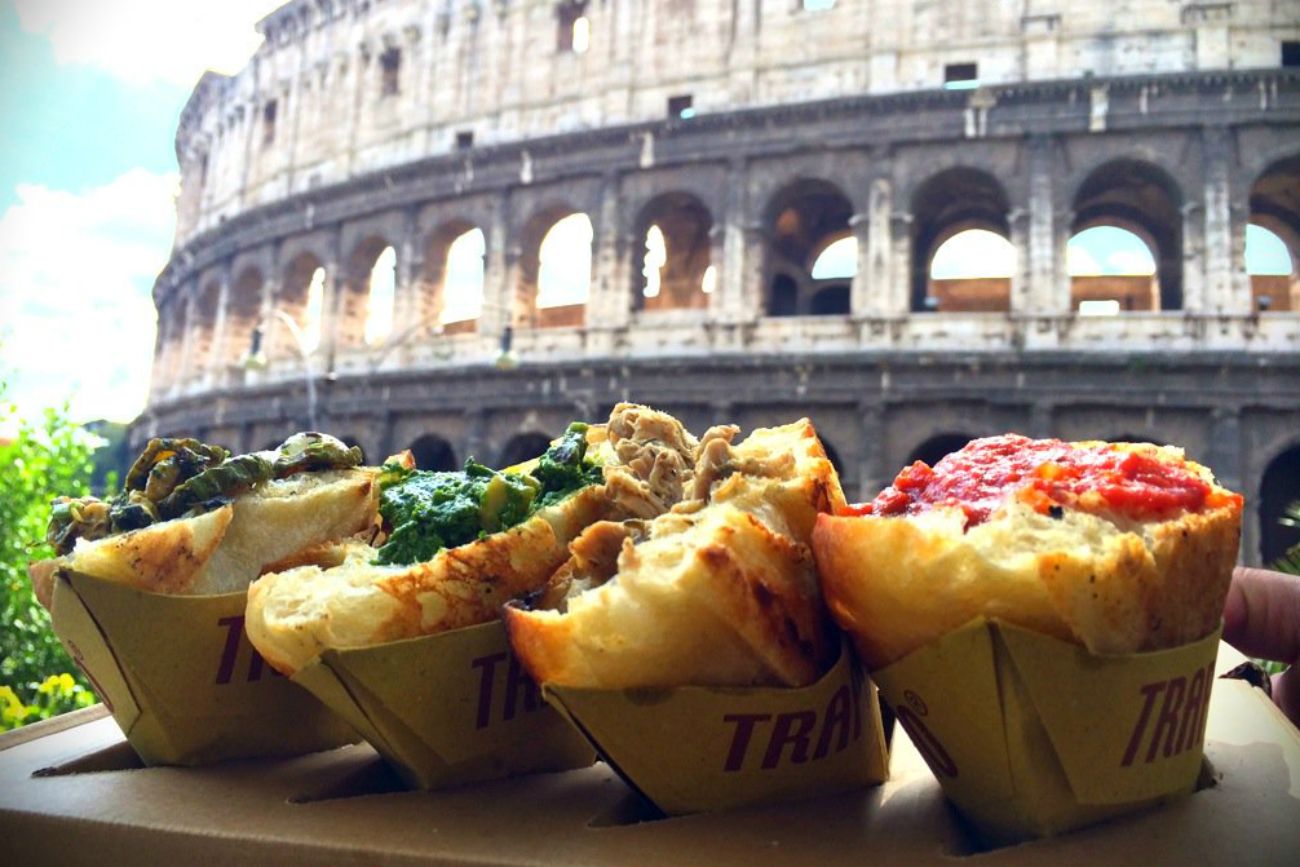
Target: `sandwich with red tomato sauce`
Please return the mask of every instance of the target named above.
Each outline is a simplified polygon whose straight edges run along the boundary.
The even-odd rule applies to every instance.
[[[982,615],[1078,644],[1094,654],[1126,654],[1179,646],[1209,635],[1219,623],[1237,551],[1243,498],[1219,486],[1208,469],[1188,459],[1180,448],[1144,444],[1037,440],[1011,434],[975,440],[931,466],[918,462],[906,468],[872,502],[817,517],[813,546],[826,599],[835,618],[852,636],[870,668],[882,668]]]

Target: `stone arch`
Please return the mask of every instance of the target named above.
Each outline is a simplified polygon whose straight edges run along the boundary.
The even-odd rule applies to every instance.
[[[964,286],[935,285],[930,276],[932,258],[943,243],[967,229],[983,229],[1009,239],[1009,200],[1004,187],[991,173],[968,166],[954,166],[928,178],[917,187],[911,199],[912,227],[912,262],[911,309],[915,312],[941,312],[947,309],[975,309],[987,311],[1010,311],[1010,278],[995,277],[969,279]],[[964,295],[977,300],[959,301]]]
[[[1300,500],[1300,441],[1295,441],[1277,453],[1266,466],[1260,480],[1258,503],[1260,551],[1261,562],[1267,565],[1275,561],[1292,547],[1300,543],[1300,528],[1281,524],[1280,519],[1289,506]]]
[[[632,233],[632,302],[634,308],[652,311],[675,309],[707,309],[710,295],[705,292],[705,275],[711,265],[713,217],[705,204],[691,192],[674,191],[661,194],[650,200],[637,215]],[[660,267],[648,262],[649,238],[654,228],[659,230],[665,260]]]
[[[213,275],[201,280],[195,297],[193,321],[189,325],[192,332],[192,344],[188,374],[192,375],[201,375],[213,366],[216,361],[213,356],[221,294],[221,281],[219,276]]]
[[[519,277],[514,297],[514,325],[522,328],[582,326],[586,319],[586,302],[541,306],[544,299],[540,298],[543,278],[543,247],[554,228],[567,218],[582,215],[590,226],[590,216],[566,203],[556,203],[539,209],[525,224],[520,239]],[[590,287],[590,268],[592,260],[592,247],[586,251],[588,291]],[[581,271],[582,263],[579,253],[579,260],[567,263]]]
[[[945,456],[959,450],[976,437],[966,432],[943,432],[931,436],[919,444],[913,449],[904,466],[909,466],[917,461],[921,461],[932,467]]]
[[[437,471],[450,471],[458,469],[458,464],[454,450],[447,440],[436,434],[425,434],[418,437],[407,447],[414,458],[418,469]]]
[[[1291,271],[1290,275],[1250,275],[1252,295],[1256,309],[1276,311],[1300,311],[1300,154],[1294,154],[1274,161],[1261,171],[1251,185],[1249,199],[1249,222],[1270,231],[1282,241],[1290,257]]]
[[[1162,439],[1156,438],[1148,434],[1126,433],[1119,433],[1107,438],[1106,442],[1113,443],[1150,443],[1159,446],[1167,445],[1167,442]]]
[[[1158,309],[1159,303],[1159,286],[1156,242],[1153,237],[1140,225],[1114,218],[1073,232],[1066,245],[1066,266],[1070,281],[1071,310],[1088,314],[1090,305],[1100,305],[1092,312],[1111,312]],[[1088,251],[1089,245],[1110,251],[1106,261],[1100,261]],[[1116,264],[1116,259],[1130,260]]]
[[[381,256],[389,249],[396,249],[393,243],[381,234],[370,234],[357,241],[347,255],[343,267],[342,279],[336,306],[338,320],[337,327],[337,345],[341,348],[359,347],[365,345],[367,320],[370,314],[371,292],[371,276]],[[400,267],[400,261],[393,268]]]
[[[453,218],[442,223],[430,233],[426,244],[418,313],[418,320],[432,324],[444,334],[476,333],[485,297],[486,232],[469,219]],[[467,263],[462,260],[468,245],[479,247],[477,275],[461,273]],[[472,234],[476,232],[481,244],[473,244]]]
[[[324,284],[326,277],[323,261],[313,252],[305,250],[295,255],[283,268],[279,293],[274,302],[276,309],[284,312],[297,326],[303,343],[299,345],[298,340],[278,317],[274,316],[265,324],[270,336],[268,354],[274,359],[292,359],[313,351],[319,345],[323,326]]]
[[[818,178],[805,178],[794,181],[778,190],[768,201],[763,214],[763,226],[766,234],[764,314],[771,316],[845,314],[849,312],[847,282],[841,278],[817,279],[811,274],[818,255],[834,242],[852,236],[850,220],[854,212],[850,198],[837,184]]]
[[[262,291],[266,280],[260,267],[249,265],[239,272],[232,283],[227,301],[220,362],[223,366],[237,364],[253,350],[254,330],[260,327]]]
[[[498,468],[506,468],[535,458],[544,453],[551,443],[552,437],[538,431],[530,431],[517,434],[506,443],[501,452],[497,462]]]
[[[187,300],[184,294],[177,292],[172,295],[164,307],[160,307],[159,324],[159,349],[153,370],[157,389],[168,389],[180,380],[180,369],[186,332],[190,325],[187,315]]]
[[[1183,277],[1182,192],[1174,178],[1162,168],[1145,160],[1122,158],[1109,161],[1093,169],[1078,186],[1072,199],[1074,215],[1071,236],[1085,229],[1106,225],[1125,229],[1148,241],[1156,261],[1159,305],[1160,310],[1179,310],[1183,304],[1182,281]]]

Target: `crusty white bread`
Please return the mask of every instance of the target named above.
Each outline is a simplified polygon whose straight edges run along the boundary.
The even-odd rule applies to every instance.
[[[292,675],[328,648],[353,648],[420,636],[491,621],[506,601],[539,588],[567,557],[567,543],[589,524],[605,516],[607,505],[602,486],[592,485],[541,511],[517,526],[455,548],[440,550],[430,561],[409,565],[375,565],[376,548],[357,542],[344,549],[341,564],[326,568],[314,564],[262,576],[250,586],[245,627],[251,642],[273,668]]]
[[[812,540],[824,592],[834,618],[853,638],[865,663],[872,668],[884,667],[978,616],[995,618],[1076,643],[1097,654],[1122,654],[1177,646],[1204,637],[1218,624],[1237,552],[1240,518],[1240,499],[1216,486],[1206,509],[1144,521],[1109,513],[1096,501],[1084,510],[1065,505],[1055,519],[1010,494],[988,521],[966,528],[966,515],[958,508],[940,507],[911,516],[819,516]],[[1208,469],[1183,459],[1179,450],[1144,447],[1212,482]]]
[[[328,648],[352,648],[419,636],[496,620],[502,605],[512,599],[539,591],[568,557],[568,545],[584,528],[598,521],[658,513],[675,503],[690,480],[689,456],[697,442],[671,415],[635,404],[616,405],[607,424],[591,426],[587,431],[588,455],[603,466],[603,484],[592,485],[539,512],[517,526],[452,549],[443,549],[427,562],[410,565],[375,565],[376,548],[354,544],[343,553],[342,562],[327,569],[315,564],[266,575],[251,587],[245,626],[251,641],[272,666],[290,675]],[[523,471],[536,464],[532,460],[514,468]]]
[[[30,572],[37,595],[47,606],[54,575],[59,569],[67,569],[150,592],[193,595],[239,592],[265,570],[309,552],[324,543],[341,539],[372,527],[376,513],[376,468],[358,468],[297,474],[286,479],[267,481],[222,507],[192,518],[174,519],[94,541],[78,540],[71,554],[33,566]]]
[[[834,639],[820,597],[807,543],[816,512],[844,504],[838,480],[810,423],[806,421],[754,432],[739,445],[730,445],[736,428],[714,428],[699,442],[693,474],[694,498],[668,513],[620,532],[611,525],[594,525],[573,546],[573,555],[542,599],[556,608],[537,610],[509,607],[503,614],[515,653],[538,682],[592,688],[700,686],[805,685],[814,681],[834,654]]]

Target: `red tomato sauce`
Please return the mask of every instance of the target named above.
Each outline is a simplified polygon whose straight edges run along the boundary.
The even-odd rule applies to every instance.
[[[851,514],[897,515],[916,514],[942,505],[962,508],[967,516],[967,528],[983,522],[1012,494],[1045,515],[1060,506],[1110,512],[1139,520],[1179,511],[1200,511],[1210,503],[1213,488],[1189,468],[1147,452],[1122,450],[1105,443],[1079,447],[1057,440],[1034,440],[1014,434],[979,439],[939,460],[933,468],[919,461],[906,468],[871,503],[849,508]]]

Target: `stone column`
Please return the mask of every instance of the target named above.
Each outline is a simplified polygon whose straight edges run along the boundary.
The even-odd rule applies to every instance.
[[[1202,311],[1208,308],[1208,300],[1205,295],[1206,249],[1205,229],[1208,221],[1204,215],[1204,204],[1199,201],[1188,201],[1181,206],[1182,234],[1182,309],[1189,311]],[[1161,261],[1160,251],[1156,250],[1157,270]],[[1161,285],[1161,294],[1167,293],[1167,287]]]
[[[850,286],[850,315],[855,318],[860,318],[865,315],[869,307],[870,291],[869,260],[869,213],[858,212],[851,215],[849,222],[855,244],[855,270]]]
[[[714,300],[715,318],[723,323],[734,323],[743,317],[747,259],[750,244],[747,235],[747,164],[743,157],[732,158],[727,174],[725,208],[721,218],[723,225],[723,257],[720,263],[716,296]]]
[[[154,402],[163,394],[170,383],[171,363],[170,355],[172,345],[175,339],[176,315],[179,298],[176,294],[161,304],[156,305],[157,319],[155,350],[152,361],[149,394],[150,403]]]
[[[232,261],[227,257],[220,265],[220,280],[216,316],[208,359],[200,360],[204,365],[204,382],[210,385],[219,385],[224,381],[225,369],[225,359],[227,311],[229,304],[231,288],[231,271]]]
[[[285,327],[273,314],[277,304],[281,290],[282,271],[280,261],[281,240],[277,240],[272,243],[269,258],[269,266],[263,282],[258,321],[254,324],[262,333],[261,352],[265,358],[273,358],[275,346],[283,339],[293,340],[291,336],[281,334]]]
[[[1064,266],[1064,249],[1068,239],[1068,220],[1060,221],[1054,198],[1054,150],[1052,140],[1042,136],[1034,136],[1029,143],[1028,207],[1024,248],[1017,247],[1019,270],[1030,308],[1037,312],[1050,315],[1067,314],[1071,307],[1070,289]],[[1013,310],[1016,298],[1013,286]]]
[[[860,403],[858,409],[860,428],[857,446],[856,462],[859,482],[858,497],[864,500],[872,498],[892,480],[885,465],[885,426],[884,421],[885,409],[878,401]]]
[[[494,209],[490,226],[486,230],[486,241],[484,283],[484,301],[478,328],[479,334],[494,340],[499,339],[504,327],[511,323],[514,280],[514,262],[518,255],[512,257],[509,252],[513,241],[509,236],[510,224],[510,197],[508,192],[502,192]]]
[[[334,369],[339,340],[340,316],[340,298],[346,286],[341,288],[342,281],[341,226],[336,224],[332,229],[326,247],[326,261],[322,263],[324,274],[322,290],[321,354],[324,359],[324,375],[330,374]]]
[[[1233,209],[1230,180],[1232,142],[1228,132],[1220,127],[1203,130],[1202,136],[1205,172],[1203,256],[1205,271],[1200,310],[1247,314],[1251,311],[1251,292],[1244,260],[1245,220],[1240,209]],[[1185,272],[1184,289],[1186,303],[1187,277]]]
[[[177,302],[184,305],[180,355],[172,385],[173,392],[184,386],[192,372],[195,318],[194,309],[196,304],[197,282],[192,282],[179,291]]]
[[[432,312],[425,303],[423,279],[424,251],[419,242],[418,209],[413,206],[405,210],[401,239],[397,248],[398,262],[394,295],[394,320],[392,338],[412,337],[434,324]]]
[[[1009,309],[1012,313],[1021,314],[1036,312],[1039,306],[1029,274],[1028,261],[1030,214],[1024,209],[1013,205],[1007,216],[1009,232],[1008,240],[1014,250],[1015,262],[1010,281]]]
[[[487,450],[489,445],[487,441],[487,413],[480,407],[474,407],[465,410],[466,426],[466,433],[461,452],[462,458],[473,457],[481,461],[489,461],[493,456],[488,455]]]
[[[624,329],[630,321],[631,299],[620,256],[627,245],[622,243],[620,227],[621,223],[620,179],[617,173],[609,173],[602,180],[597,219],[594,227],[591,290],[588,303],[586,323],[589,332],[595,325],[605,330]]]
[[[889,256],[890,288],[887,299],[886,313],[905,315],[911,310],[912,270],[912,232],[913,214],[896,211],[890,217],[890,238],[892,249]]]
[[[892,183],[888,177],[875,177],[869,185],[865,229],[865,254],[863,242],[859,239],[859,267],[853,290],[853,314],[880,317],[891,313],[891,269],[894,251],[893,246],[891,213],[892,207]],[[859,227],[855,226],[855,235]]]

